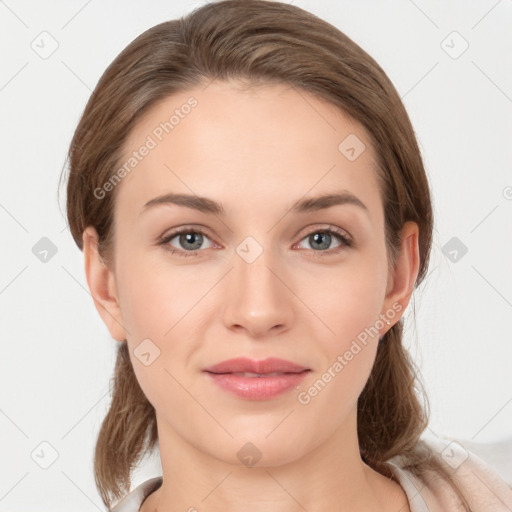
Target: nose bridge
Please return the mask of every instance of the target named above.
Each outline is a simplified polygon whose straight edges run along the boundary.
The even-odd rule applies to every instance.
[[[244,328],[253,335],[261,335],[278,326],[282,329],[290,324],[292,311],[291,299],[292,295],[281,280],[286,281],[285,275],[278,278],[280,266],[276,256],[269,247],[265,247],[252,237],[247,237],[236,248],[233,258],[233,270],[230,274],[229,290],[226,294],[225,321],[227,327]]]

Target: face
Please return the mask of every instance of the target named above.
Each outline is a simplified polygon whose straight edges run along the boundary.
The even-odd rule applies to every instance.
[[[349,428],[354,431],[357,399],[367,381],[375,356],[379,337],[397,320],[406,304],[393,295],[386,254],[383,211],[372,148],[365,130],[329,103],[279,84],[243,89],[233,83],[213,82],[205,89],[199,87],[167,98],[147,112],[129,137],[123,163],[135,158],[116,190],[114,259],[109,276],[116,303],[110,306],[112,336],[127,341],[136,376],[146,396],[156,409],[159,433],[225,462],[240,464],[239,451],[247,442],[252,442],[262,456],[260,464],[277,465],[297,459]],[[256,361],[273,358],[289,361],[308,370],[299,374],[264,378],[259,388],[252,376],[215,377],[204,369],[238,356]],[[229,381],[239,393],[221,385]]]

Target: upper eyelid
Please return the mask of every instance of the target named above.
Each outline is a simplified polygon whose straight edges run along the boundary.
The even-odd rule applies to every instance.
[[[301,240],[305,237],[313,233],[322,231],[333,232],[333,233],[346,238],[351,241],[354,240],[352,236],[347,230],[328,224],[323,223],[323,227],[319,227],[314,225],[309,229],[307,231],[301,239]],[[294,236],[298,236],[301,230]]]

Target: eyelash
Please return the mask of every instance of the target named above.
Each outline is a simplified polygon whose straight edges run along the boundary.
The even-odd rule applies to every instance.
[[[208,238],[208,234],[203,230],[199,228],[194,228],[184,227],[176,230],[169,234],[159,238],[158,241],[158,245],[161,245],[172,254],[177,255],[181,257],[198,256],[201,250],[188,251],[175,249],[168,244],[172,239],[181,234],[188,233],[200,234]],[[318,233],[326,233],[335,236],[341,244],[339,246],[329,250],[315,251],[311,249],[315,253],[315,257],[323,257],[325,254],[329,255],[336,254],[347,248],[351,248],[353,246],[353,242],[340,231],[332,228],[326,229],[318,229],[318,228],[306,234],[300,241],[301,241],[313,234]]]

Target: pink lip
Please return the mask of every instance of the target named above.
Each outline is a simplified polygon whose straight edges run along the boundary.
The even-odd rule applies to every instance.
[[[264,400],[282,393],[298,385],[310,369],[282,359],[270,358],[260,361],[256,361],[245,358],[238,358],[225,361],[207,368],[204,370],[215,383],[225,390],[241,397],[256,400]],[[245,372],[260,374],[262,376],[250,376],[236,375]],[[276,373],[278,375],[266,375]]]
[[[304,372],[284,374],[270,377],[243,377],[228,373],[224,374],[206,373],[212,380],[223,389],[240,397],[255,400],[265,400],[278,395],[292,388],[297,386],[309,371],[305,370]]]
[[[204,370],[213,373],[224,373],[249,372],[262,374],[275,372],[288,373],[297,373],[309,369],[307,368],[286,360],[275,358],[269,358],[257,361],[242,357],[228,360],[222,362],[209,367]]]

